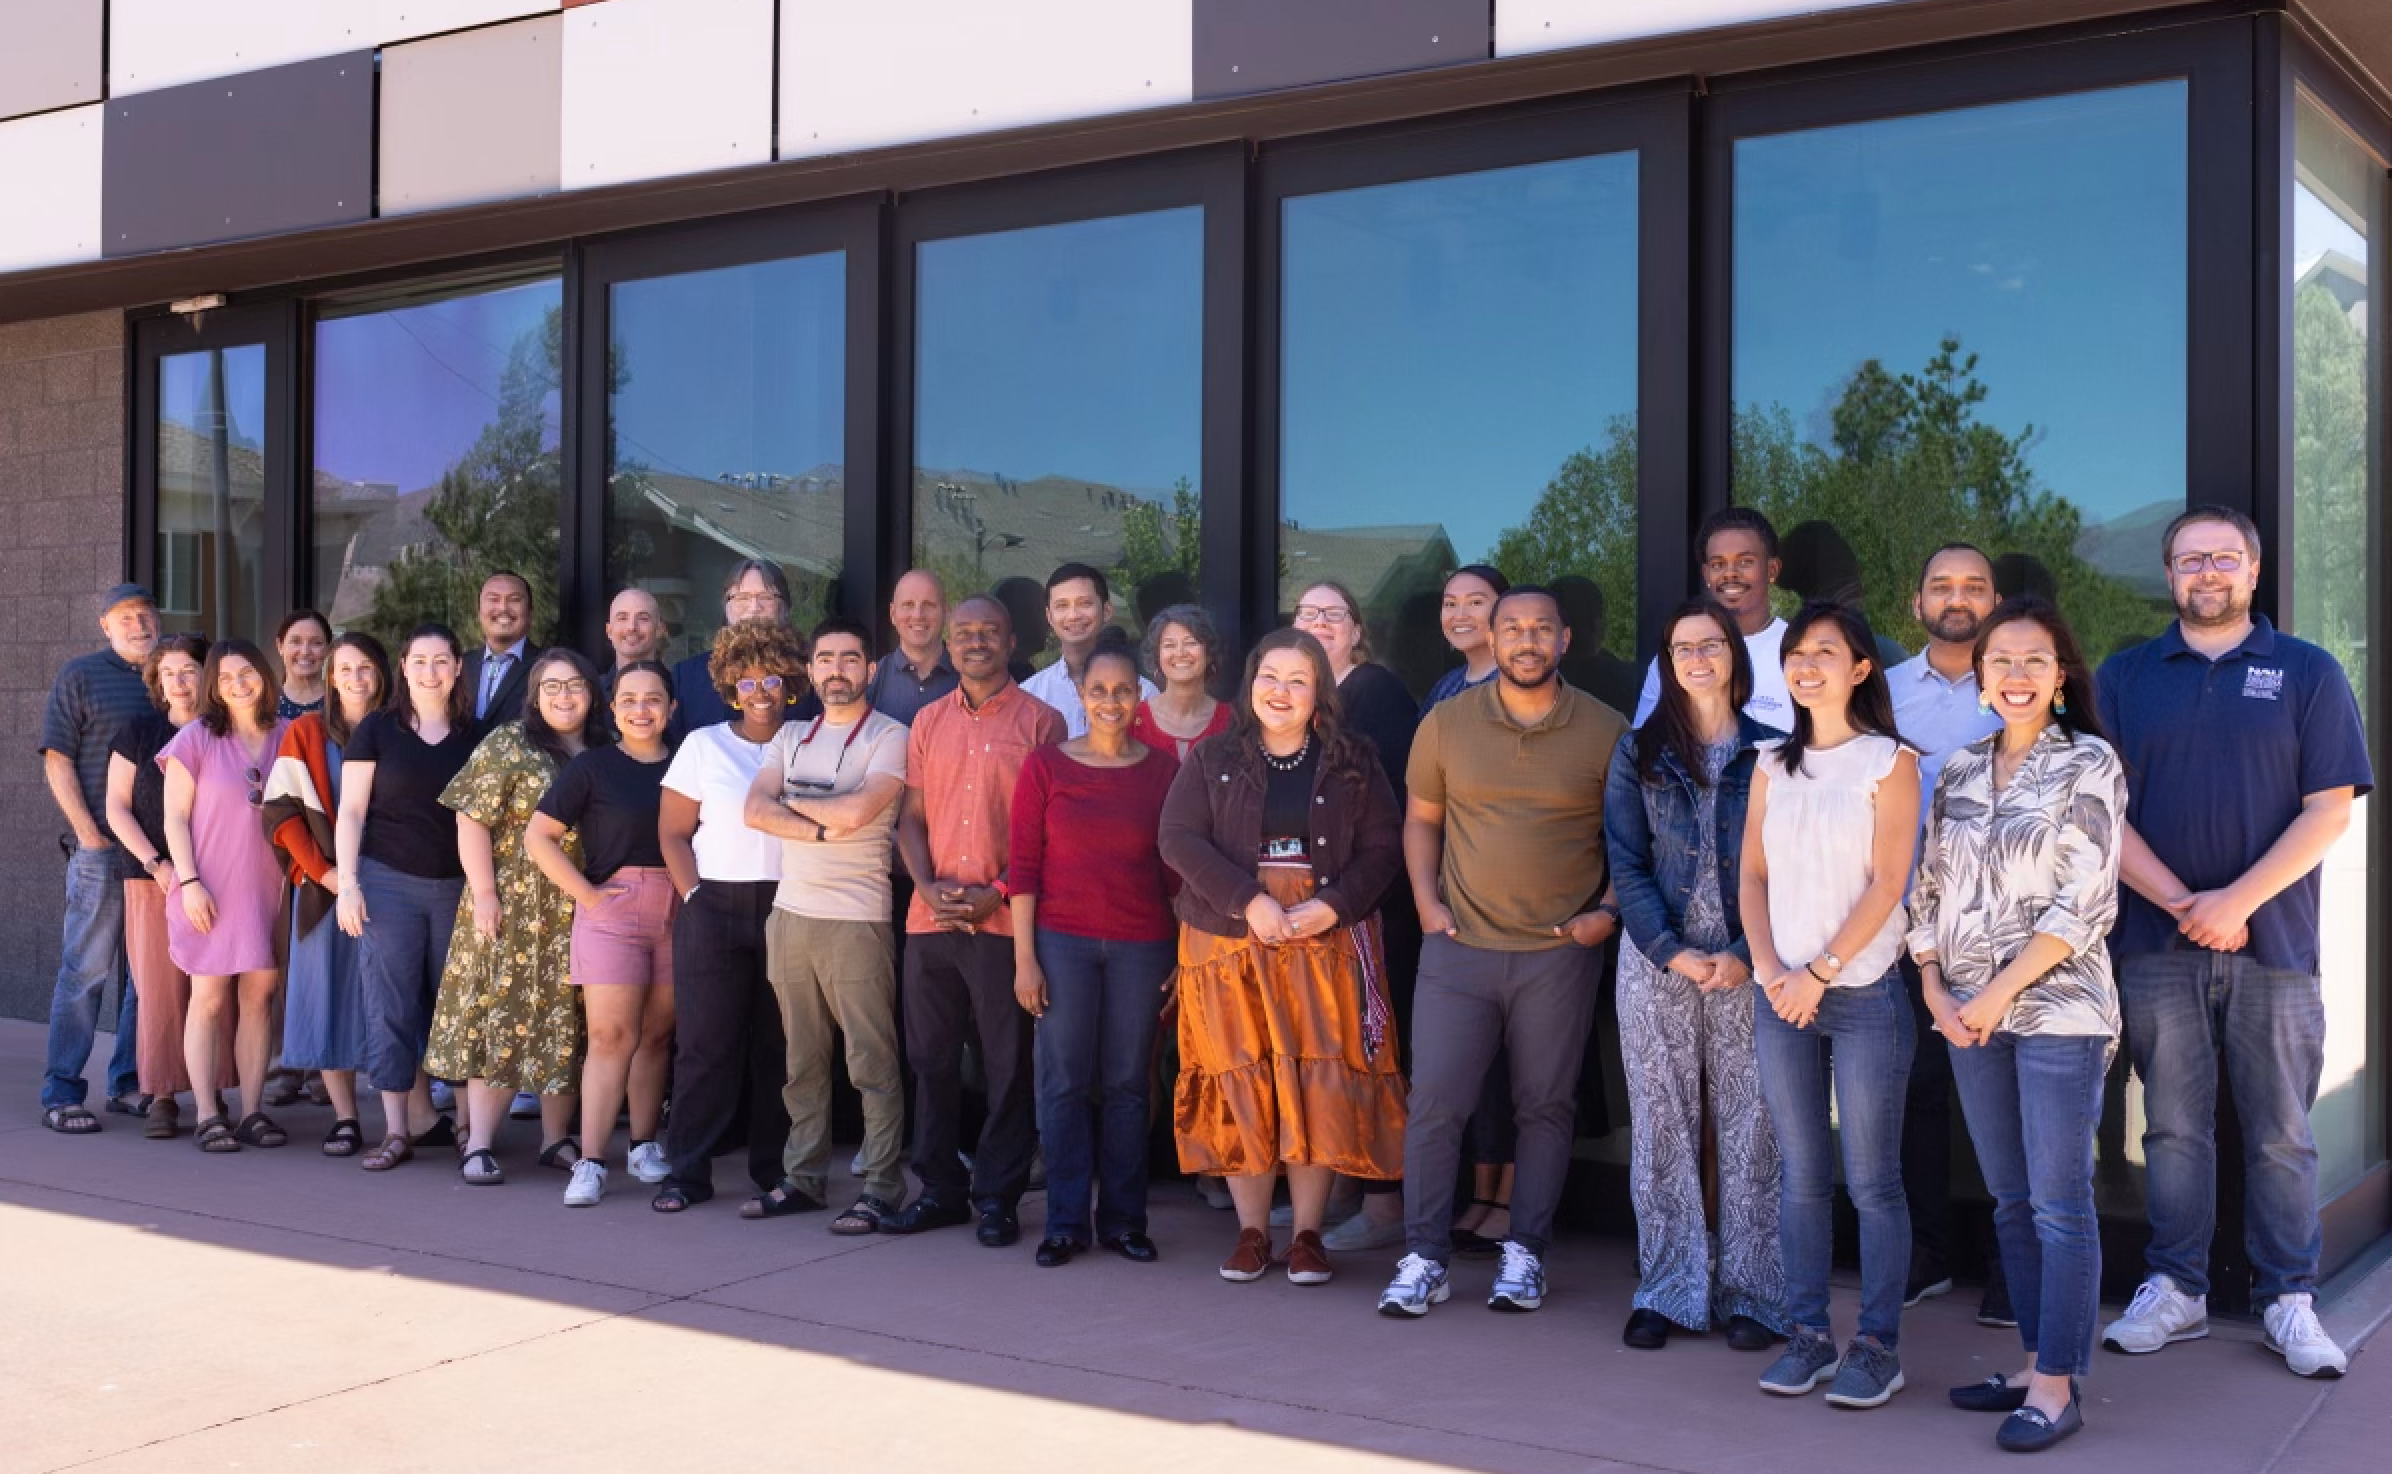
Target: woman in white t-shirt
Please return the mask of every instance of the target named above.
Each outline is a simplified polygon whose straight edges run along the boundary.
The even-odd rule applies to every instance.
[[[1799,1396],[1833,1377],[1827,1401],[1846,1408],[1879,1406],[1903,1386],[1897,1344],[1912,1234],[1900,1174],[1900,1136],[1916,1026],[1897,966],[1906,927],[1902,900],[1915,849],[1919,798],[1917,753],[1900,739],[1872,631],[1859,613],[1833,603],[1812,603],[1788,624],[1781,658],[1795,712],[1791,738],[1766,750],[1756,766],[1744,836],[1740,902],[1756,981],[1755,1036],[1759,1081],[1781,1149],[1779,1237],[1786,1283],[1788,1348],[1760,1381],[1766,1392]],[[1839,1361],[1828,1314],[1835,1153],[1839,1143],[1847,1186],[1860,1222],[1862,1297],[1859,1332]]]
[[[713,1197],[710,1154],[746,1099],[748,1175],[763,1190],[781,1180],[781,1150],[790,1126],[783,1102],[784,1044],[778,1001],[767,974],[766,927],[781,874],[781,841],[746,826],[741,811],[775,734],[804,683],[805,654],[799,637],[778,621],[742,621],[718,632],[708,664],[709,679],[735,716],[729,721],[696,728],[684,738],[663,780],[659,829],[666,866],[683,903],[675,922],[677,1009],[672,1108],[662,1142],[668,1173],[650,1205],[658,1212],[677,1212]]]

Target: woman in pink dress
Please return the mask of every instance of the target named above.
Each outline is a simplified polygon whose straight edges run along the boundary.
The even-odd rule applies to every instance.
[[[272,1043],[272,1007],[280,976],[275,939],[285,879],[259,818],[265,776],[280,739],[277,678],[265,655],[251,642],[229,638],[212,645],[203,674],[200,712],[156,758],[165,776],[165,825],[178,893],[167,909],[169,955],[191,979],[191,1001],[185,1024],[185,1062],[196,1100],[203,1107],[216,1096],[219,1052],[225,1032],[232,1030],[244,1119],[234,1128],[218,1113],[198,1123],[197,1145],[211,1153],[286,1145],[288,1135],[259,1109]]]

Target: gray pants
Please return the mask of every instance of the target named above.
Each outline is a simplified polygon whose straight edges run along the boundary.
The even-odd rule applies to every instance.
[[[1414,1044],[1404,1171],[1408,1250],[1440,1264],[1449,1261],[1453,1199],[1465,1125],[1478,1101],[1482,1082],[1499,1048],[1510,1051],[1511,1108],[1517,1135],[1510,1238],[1541,1257],[1546,1252],[1571,1158],[1577,1085],[1596,1006],[1599,952],[1568,945],[1528,953],[1478,949],[1441,935],[1424,940],[1414,1010]]]

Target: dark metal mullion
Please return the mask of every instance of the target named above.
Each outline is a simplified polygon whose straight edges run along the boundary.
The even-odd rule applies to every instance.
[[[556,627],[583,650],[605,650],[606,525],[611,470],[606,453],[609,426],[610,282],[594,280],[588,250],[577,242],[567,248],[563,264],[560,414],[567,418],[560,435],[560,605]]]
[[[260,561],[261,619],[279,621],[278,611],[299,607],[297,577],[303,555],[296,542],[307,515],[298,504],[304,487],[312,487],[312,478],[301,473],[303,400],[307,381],[300,375],[301,304],[292,298],[273,305],[264,344],[267,352],[267,442],[272,448],[263,490],[263,548]],[[270,625],[252,633],[260,645],[268,645],[273,631]]]
[[[2297,515],[2293,461],[2294,318],[2287,271],[2293,258],[2291,197],[2295,139],[2295,94],[2280,16],[2254,16],[2252,137],[2253,305],[2253,471],[2250,513],[2259,527],[2264,550],[2256,599],[2258,609],[2272,610],[2279,628],[2294,629],[2295,590],[2300,573],[2292,547]]]
[[[844,258],[845,348],[842,553],[836,592],[838,611],[875,629],[879,623],[872,612],[891,583],[881,577],[886,555],[878,509],[885,498],[885,458],[880,440],[885,383],[882,366],[882,341],[886,325],[884,251],[890,213],[884,200],[851,207]]]
[[[1252,524],[1260,512],[1249,492],[1247,453],[1249,342],[1248,335],[1248,165],[1243,149],[1222,150],[1205,173],[1202,258],[1199,499],[1202,600],[1233,649],[1242,649],[1258,628],[1247,623],[1258,604],[1257,585],[1277,582],[1245,553]]]
[[[1696,416],[1689,408],[1687,394],[1694,381],[1695,205],[1694,165],[1699,152],[1696,98],[1683,94],[1654,104],[1637,141],[1638,248],[1636,607],[1631,655],[1660,646],[1668,613],[1679,601],[1688,576]]]

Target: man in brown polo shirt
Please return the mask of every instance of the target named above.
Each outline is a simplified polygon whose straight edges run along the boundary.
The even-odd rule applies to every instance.
[[[1032,1056],[1033,1020],[1015,1001],[1011,920],[1004,886],[1012,796],[1021,767],[1031,749],[1065,740],[1063,716],[1014,684],[1006,667],[1014,643],[1009,614],[995,599],[976,597],[958,604],[948,622],[947,647],[960,687],[922,708],[912,722],[897,847],[916,889],[907,916],[902,1000],[907,1049],[916,1080],[914,1168],[924,1187],[916,1201],[880,1225],[885,1232],[904,1234],[960,1224],[977,1212],[979,1240],[992,1248],[1018,1240],[1017,1204],[1027,1187],[1036,1138]],[[968,1176],[960,1162],[961,1064],[966,1031],[972,1030],[986,1075],[987,1115]]]
[[[1414,1006],[1414,1052],[1404,1170],[1408,1252],[1378,1306],[1383,1314],[1417,1316],[1447,1297],[1452,1203],[1463,1130],[1498,1047],[1509,1050],[1517,1140],[1511,1225],[1489,1304],[1499,1310],[1534,1311],[1546,1289],[1542,1262],[1571,1156],[1576,1084],[1595,1010],[1599,949],[1616,931],[1619,913],[1609,896],[1603,819],[1606,773],[1627,724],[1616,711],[1560,682],[1557,668],[1570,638],[1557,600],[1548,590],[1523,585],[1502,596],[1492,616],[1498,679],[1440,705],[1421,723],[1409,760],[1404,852],[1425,939]]]

